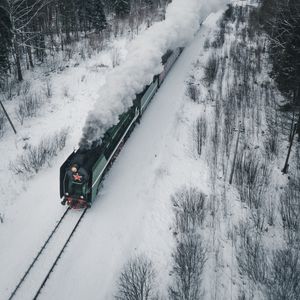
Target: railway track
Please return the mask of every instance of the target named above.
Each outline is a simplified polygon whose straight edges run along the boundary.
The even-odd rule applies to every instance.
[[[68,207],[48,237],[28,268],[27,269],[11,294],[8,300],[16,299],[27,300],[37,299],[46,283],[75,232],[84,216],[87,210],[81,211],[73,211],[71,215]]]

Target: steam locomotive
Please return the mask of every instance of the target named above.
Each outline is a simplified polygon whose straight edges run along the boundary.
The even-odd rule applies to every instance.
[[[63,164],[60,169],[60,196],[62,205],[67,205],[71,208],[77,209],[90,207],[95,199],[100,187],[100,184],[105,174],[112,164],[134,127],[137,121],[143,114],[154,95],[165,79],[168,73],[183,50],[183,48],[177,48],[176,50],[165,53],[162,58],[162,63],[164,68],[162,72],[154,77],[152,83],[146,87],[140,94],[136,95],[133,105],[128,111],[120,115],[118,124],[110,128],[105,134],[100,145],[87,149],[81,147],[70,155]]]

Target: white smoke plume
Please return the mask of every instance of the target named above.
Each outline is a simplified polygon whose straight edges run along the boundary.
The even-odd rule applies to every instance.
[[[161,57],[168,49],[172,50],[178,47],[184,47],[188,42],[192,40],[199,27],[201,19],[211,11],[225,2],[227,0],[215,0],[211,1],[197,0],[174,0],[167,8],[165,20],[157,23],[150,27],[133,41],[130,45],[126,61],[112,71],[108,77],[106,83],[103,87],[100,93],[99,98],[95,106],[88,116],[83,131],[83,135],[79,145],[86,147],[90,147],[93,142],[100,142],[105,132],[114,125],[118,124],[119,116],[126,111],[132,106],[135,95],[141,92],[145,86],[152,82],[154,76],[162,71]]]

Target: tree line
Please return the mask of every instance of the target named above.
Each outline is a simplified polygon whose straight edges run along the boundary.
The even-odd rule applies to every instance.
[[[146,11],[150,13],[167,2],[167,0],[55,0],[0,0],[0,80],[6,77],[9,73],[15,74],[19,81],[23,81],[23,70],[24,66],[28,69],[34,67],[35,61],[39,62],[43,62],[49,51],[64,51],[66,45],[85,37],[90,33],[100,34],[112,24],[116,20],[125,19],[135,14],[141,10]]]
[[[262,0],[259,17],[260,24],[262,25],[269,38],[270,44],[269,52],[273,67],[272,76],[275,80],[280,91],[290,99],[293,104],[300,105],[300,4],[299,0]]]
[[[261,0],[261,4],[257,16],[257,22],[268,36],[268,52],[272,65],[271,77],[274,79],[279,90],[287,99],[287,103],[279,108],[284,114],[287,120],[291,119],[289,134],[289,145],[288,152],[282,172],[286,174],[289,168],[289,160],[296,132],[298,136],[298,142],[300,142],[300,4],[299,0]]]

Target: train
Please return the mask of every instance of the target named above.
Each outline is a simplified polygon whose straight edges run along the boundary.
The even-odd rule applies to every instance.
[[[139,121],[156,92],[164,81],[168,73],[182,52],[184,48],[175,48],[177,49],[167,51],[162,57],[163,71],[159,74],[155,75],[152,82],[144,88],[142,92],[136,95],[132,105],[126,112],[119,116],[119,123],[107,130],[102,139],[100,144],[89,149],[80,147],[72,153],[69,156],[60,168],[60,192],[61,204],[69,207],[75,209],[89,208],[95,200],[100,188],[102,180],[116,158],[135,126]]]

